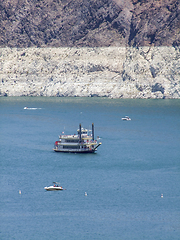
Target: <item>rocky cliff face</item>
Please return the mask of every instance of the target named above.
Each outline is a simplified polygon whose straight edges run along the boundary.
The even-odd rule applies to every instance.
[[[0,46],[3,47],[44,47],[91,47],[120,46],[179,46],[180,42],[180,1],[174,0],[97,0],[78,0],[74,1],[68,0],[4,0],[0,2]]]
[[[180,98],[180,54],[179,50],[180,40],[180,1],[174,0],[52,0],[2,0],[0,6],[0,96],[105,96],[115,98]]]
[[[0,96],[78,96],[83,97],[95,96],[115,98],[180,98],[180,48],[176,47],[142,47],[138,48],[128,47],[106,47],[104,48],[19,48],[0,48],[0,55],[1,68],[0,75]]]

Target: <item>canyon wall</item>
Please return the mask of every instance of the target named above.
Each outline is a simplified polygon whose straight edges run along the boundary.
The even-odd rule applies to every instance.
[[[90,97],[94,96],[114,98],[180,98],[180,47],[157,47],[148,46],[144,47],[102,47],[92,48],[88,47],[78,48],[77,47],[43,48],[31,47],[33,48],[0,48],[0,96],[71,96]]]
[[[20,48],[35,47],[107,47],[111,46],[118,47],[131,46],[135,47],[146,46],[180,46],[180,1],[174,0],[83,0],[77,0],[75,1],[69,0],[4,0],[0,2],[0,47],[16,47]]]

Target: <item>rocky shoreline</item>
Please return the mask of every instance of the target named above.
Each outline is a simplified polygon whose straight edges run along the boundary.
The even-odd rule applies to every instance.
[[[59,97],[63,96],[78,97],[94,97],[92,96],[115,98],[175,98],[180,99],[180,47],[141,47],[137,48],[129,47],[109,47],[87,48],[71,48],[67,47],[57,48],[0,48],[0,96],[55,96]]]

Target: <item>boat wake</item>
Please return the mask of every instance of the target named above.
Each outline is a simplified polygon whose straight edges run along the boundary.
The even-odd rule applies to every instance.
[[[24,110],[32,110],[43,109],[41,108],[34,108],[24,107]]]

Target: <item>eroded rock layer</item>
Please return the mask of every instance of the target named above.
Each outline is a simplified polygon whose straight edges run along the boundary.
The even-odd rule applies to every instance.
[[[137,48],[129,47],[113,47],[91,48],[68,48],[1,48],[0,51],[0,96],[84,96],[95,96],[115,98],[180,98],[180,47],[141,47]]]

